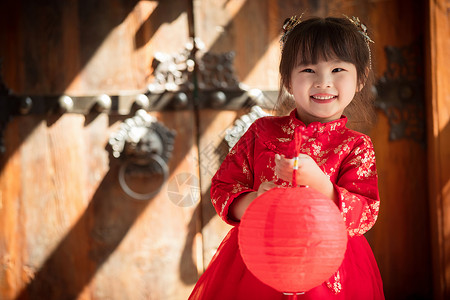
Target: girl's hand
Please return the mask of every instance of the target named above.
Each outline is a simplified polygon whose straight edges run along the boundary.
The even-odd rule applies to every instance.
[[[319,167],[313,159],[309,155],[303,154],[299,154],[298,168],[296,174],[296,181],[298,185],[309,186],[323,193],[331,199],[336,201],[337,197],[334,187],[329,178]],[[291,183],[293,174],[294,159],[288,159],[281,155],[277,154],[275,156],[275,173],[278,178]]]
[[[229,208],[229,217],[235,221],[239,221],[242,217],[245,211],[253,200],[267,191],[278,186],[275,182],[262,182],[257,191],[244,194],[235,199],[232,203]]]
[[[272,182],[262,182],[259,187],[256,193],[257,193],[257,197],[261,195],[267,191],[273,188],[279,187],[278,186],[275,182],[271,181]]]
[[[318,166],[314,160],[308,155],[304,154],[299,154],[298,169],[296,173],[296,180],[298,185],[305,185],[314,187],[318,185],[321,181],[328,180],[328,178],[322,171]],[[283,180],[291,183],[293,174],[294,159],[289,159],[276,153],[275,158],[276,167],[275,165],[275,173],[279,178]]]

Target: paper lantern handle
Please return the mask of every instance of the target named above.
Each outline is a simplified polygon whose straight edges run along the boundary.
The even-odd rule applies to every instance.
[[[294,151],[295,155],[294,159],[293,172],[292,185],[293,187],[297,187],[296,178],[296,173],[298,169],[299,165],[299,160],[300,148],[302,140],[302,136],[300,132],[299,128],[296,129],[294,133],[294,147],[295,147]]]
[[[294,158],[293,171],[292,186],[295,187],[297,186],[296,179],[296,173],[298,169],[299,157],[297,156],[295,157]]]

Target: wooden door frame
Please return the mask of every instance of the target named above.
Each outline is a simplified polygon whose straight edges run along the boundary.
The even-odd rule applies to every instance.
[[[450,94],[449,75],[448,67],[450,63],[450,28],[449,23],[450,1],[446,0],[429,1],[429,12],[427,46],[427,94],[428,138],[428,175],[432,247],[433,251],[434,299],[450,299],[450,194],[449,190],[450,172],[450,100],[448,96]]]

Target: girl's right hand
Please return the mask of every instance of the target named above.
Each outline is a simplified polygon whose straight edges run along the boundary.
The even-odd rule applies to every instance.
[[[267,191],[278,186],[275,182],[263,182],[261,184],[256,192],[250,192],[242,195],[235,199],[231,204],[229,208],[228,216],[232,219],[236,221],[240,221],[245,211],[253,200]]]
[[[257,197],[261,195],[267,191],[273,188],[275,188],[279,186],[273,181],[269,181],[271,182],[262,182],[259,187],[257,191]]]

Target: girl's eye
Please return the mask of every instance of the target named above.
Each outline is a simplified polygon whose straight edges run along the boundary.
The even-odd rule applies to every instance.
[[[311,69],[310,69],[306,68],[308,69],[303,69],[302,72],[310,73],[314,73],[315,72]]]
[[[333,72],[340,72],[344,70],[343,68],[337,68],[333,69]]]

